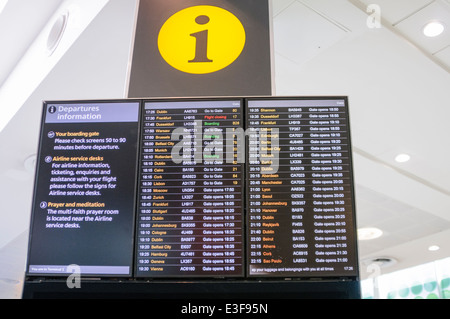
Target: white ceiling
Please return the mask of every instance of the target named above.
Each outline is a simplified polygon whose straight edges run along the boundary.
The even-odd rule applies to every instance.
[[[445,257],[450,254],[450,248],[447,243],[450,236],[450,169],[445,165],[450,152],[445,146],[445,138],[450,135],[449,126],[446,119],[450,116],[450,60],[436,60],[436,52],[445,52],[450,47],[450,33],[447,28],[446,33],[435,39],[425,38],[420,31],[427,22],[436,18],[435,11],[430,8],[439,8],[439,19],[450,26],[450,3],[443,1],[419,1],[401,0],[377,1],[381,9],[383,25],[380,29],[367,28],[367,6],[374,1],[318,0],[274,1],[274,27],[277,95],[303,95],[344,94],[349,96],[355,172],[357,208],[357,222],[360,227],[377,226],[385,232],[378,240],[359,242],[361,260],[384,256],[394,258],[398,261],[396,265],[382,271],[387,272]],[[298,40],[302,46],[289,44],[305,31],[315,36],[313,41]],[[406,152],[413,157],[409,163],[399,164],[394,161],[395,155]],[[441,251],[431,253],[427,249],[432,243],[441,246]],[[366,277],[364,263],[361,263],[361,276]],[[282,36],[290,29],[292,37]]]
[[[276,95],[349,95],[356,190],[358,227],[376,226],[384,231],[384,235],[376,240],[359,242],[362,278],[367,277],[365,260],[376,257],[391,257],[397,260],[395,266],[381,270],[385,273],[450,256],[450,170],[448,166],[450,151],[446,138],[450,136],[450,73],[450,2],[446,0],[377,0],[382,16],[382,27],[373,29],[367,26],[367,7],[372,0],[273,0],[274,52]],[[61,99],[99,99],[124,97],[136,1],[124,0],[111,0],[31,95],[0,135],[0,153],[9,155],[0,158],[0,298],[19,298],[25,265],[33,181],[33,173],[26,170],[24,160],[36,153],[42,100]],[[4,51],[0,60],[0,86],[8,76],[63,0],[10,0],[0,16],[0,42]],[[447,32],[435,39],[425,38],[420,31],[427,21],[440,18],[447,26]],[[405,152],[412,156],[411,162],[401,164],[394,162],[395,155]],[[432,244],[441,246],[438,252],[430,252],[427,248]]]
[[[45,0],[45,5],[41,5],[43,1],[24,0],[20,1],[9,1],[0,16],[0,38],[2,41],[2,47],[7,49],[2,51],[0,62],[0,85],[5,81],[7,77],[25,54],[27,50],[59,6],[64,0]],[[26,22],[26,27],[23,26]]]

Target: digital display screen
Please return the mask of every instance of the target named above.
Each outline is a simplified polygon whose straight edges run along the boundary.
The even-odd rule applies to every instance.
[[[237,162],[238,151],[234,143],[236,129],[242,128],[242,102],[237,100],[186,101],[145,102],[142,136],[141,175],[139,191],[139,210],[137,226],[136,273],[138,277],[236,276],[243,275],[243,165]]]
[[[259,280],[263,278],[305,278],[358,277],[355,214],[348,104],[347,97],[227,97],[222,98],[132,99],[127,100],[46,102],[44,104],[32,214],[27,271],[28,276],[66,276],[72,273],[75,265],[82,275],[102,277],[129,277],[145,280],[149,278],[234,278],[242,280]]]
[[[35,195],[33,209],[27,273],[31,275],[65,275],[72,273],[75,264],[84,275],[132,276],[136,185],[136,175],[140,113],[140,102],[121,102],[69,103],[69,102],[45,104],[38,161]]]
[[[341,99],[259,99],[249,99],[247,103],[247,128],[249,136],[249,146],[247,172],[247,234],[248,276],[316,277],[325,276],[357,276],[357,263],[354,215],[350,142],[347,103],[346,99]]]

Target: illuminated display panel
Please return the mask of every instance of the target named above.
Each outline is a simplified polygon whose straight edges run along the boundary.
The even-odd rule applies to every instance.
[[[249,136],[249,146],[247,169],[247,267],[249,276],[286,277],[357,276],[357,260],[355,230],[353,188],[347,102],[347,98],[304,99],[298,98],[248,99],[247,104],[247,129]]]

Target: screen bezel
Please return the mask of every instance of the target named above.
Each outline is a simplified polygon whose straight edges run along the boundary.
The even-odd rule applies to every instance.
[[[48,104],[69,104],[92,103],[123,103],[136,102],[140,104],[140,116],[138,123],[137,149],[135,178],[136,182],[134,191],[135,195],[134,210],[134,222],[132,242],[133,254],[130,266],[130,273],[126,275],[94,274],[81,274],[82,277],[109,278],[127,278],[151,280],[178,280],[182,278],[189,278],[189,280],[211,280],[232,279],[248,281],[289,279],[296,280],[308,279],[335,280],[359,280],[358,246],[356,230],[356,209],[354,187],[354,180],[352,150],[350,122],[348,96],[256,96],[248,97],[242,96],[228,97],[197,97],[175,98],[148,98],[89,100],[74,100],[44,101],[41,122],[40,135],[37,155],[41,153],[44,137],[46,109]],[[220,100],[241,101],[241,127],[245,130],[247,129],[248,101],[263,100],[332,100],[334,99],[345,100],[346,120],[346,128],[348,129],[349,171],[351,183],[352,207],[352,217],[353,221],[355,256],[356,262],[354,275],[313,275],[309,276],[304,274],[298,276],[274,275],[249,275],[247,230],[248,218],[248,203],[247,184],[248,178],[246,169],[248,159],[246,154],[245,163],[241,163],[242,175],[242,237],[243,241],[242,248],[242,274],[238,276],[234,275],[224,276],[188,276],[184,275],[163,277],[145,276],[137,276],[136,252],[139,200],[139,187],[141,180],[141,161],[143,116],[147,102],[153,102],[216,101]],[[27,277],[42,277],[46,278],[57,277],[68,277],[71,273],[29,273],[29,258],[32,240],[34,235],[33,230],[37,184],[39,171],[36,169],[34,180],[33,206],[30,221],[30,231],[28,241],[28,253],[25,273]],[[39,155],[36,164],[37,169],[41,164]],[[246,150],[249,145],[246,143]]]
[[[74,274],[70,272],[53,273],[45,272],[41,273],[37,272],[30,272],[30,258],[33,238],[36,234],[33,234],[34,225],[37,208],[36,202],[37,192],[39,185],[39,168],[41,165],[41,153],[43,148],[45,137],[46,117],[48,105],[53,104],[69,105],[74,104],[111,104],[134,103],[138,103],[138,120],[136,123],[137,128],[136,147],[135,180],[137,179],[140,150],[140,140],[142,100],[138,99],[104,99],[100,100],[47,100],[42,102],[42,111],[38,149],[37,154],[36,167],[34,177],[34,182],[30,222],[29,230],[27,254],[25,276],[32,278],[36,277],[53,278],[67,277]],[[129,269],[129,274],[115,274],[93,273],[81,273],[80,276],[87,278],[131,278],[134,274],[134,253],[135,229],[134,225],[136,218],[136,199],[133,204],[133,216],[131,228],[132,232],[131,245],[131,259],[128,265]],[[137,185],[135,185],[133,191],[136,198]],[[47,265],[50,266],[59,266],[68,267],[71,265]]]

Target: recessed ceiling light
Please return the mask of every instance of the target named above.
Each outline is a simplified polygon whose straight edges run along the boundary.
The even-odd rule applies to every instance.
[[[403,163],[407,162],[411,159],[410,155],[406,154],[400,154],[395,157],[395,161],[397,161],[399,163]]]
[[[381,237],[383,234],[382,230],[372,227],[369,227],[365,228],[359,228],[357,232],[359,241],[360,240],[372,240]]]
[[[440,247],[436,245],[433,245],[429,247],[428,250],[431,251],[437,251],[441,248]]]
[[[438,36],[443,33],[444,29],[445,29],[444,25],[440,22],[436,21],[432,21],[425,26],[423,30],[424,35],[428,37],[434,37]]]

